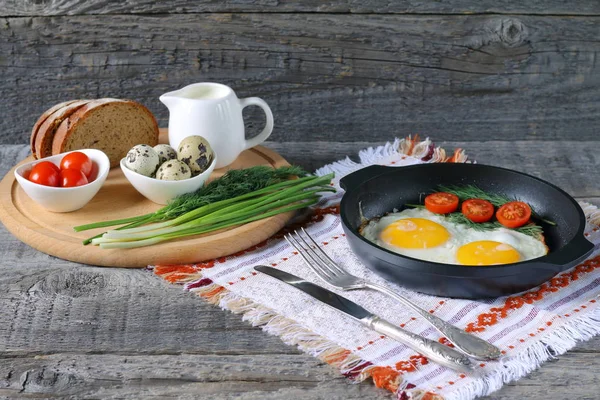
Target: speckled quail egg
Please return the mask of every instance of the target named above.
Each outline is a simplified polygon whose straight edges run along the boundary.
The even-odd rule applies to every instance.
[[[153,148],[157,153],[159,157],[161,166],[165,161],[171,160],[177,158],[177,154],[176,152],[170,145],[166,144],[158,144]]]
[[[213,157],[213,151],[207,140],[201,136],[193,135],[195,136],[189,136],[183,139],[178,146],[177,155],[179,160],[187,164],[191,170],[193,177],[205,171],[211,164]]]
[[[154,147],[144,144],[139,144],[130,149],[125,158],[125,166],[129,169],[142,175],[147,176],[151,176],[159,165],[159,157],[157,153],[153,148]]]
[[[182,180],[186,179],[191,178],[192,174],[188,165],[181,161],[174,159],[176,160],[168,160],[163,163],[158,169],[156,173],[156,178],[160,180],[168,180],[173,181]]]

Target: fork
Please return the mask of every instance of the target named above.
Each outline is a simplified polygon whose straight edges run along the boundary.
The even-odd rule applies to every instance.
[[[357,277],[349,273],[331,259],[302,227],[301,232],[308,238],[312,245],[297,231],[294,231],[295,235],[290,234],[284,235],[287,242],[297,250],[311,270],[315,272],[318,277],[328,284],[344,291],[362,289],[370,289],[378,291],[391,297],[410,307],[414,310],[432,325],[458,349],[467,355],[478,360],[492,360],[500,357],[501,353],[497,347],[450,324],[421,308],[410,300],[381,285]]]

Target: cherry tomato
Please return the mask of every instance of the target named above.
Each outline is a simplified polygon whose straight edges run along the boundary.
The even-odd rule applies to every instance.
[[[59,179],[60,171],[57,166],[52,163],[48,161],[42,161],[41,163],[35,164],[30,173],[28,179],[32,182],[43,185],[48,186],[59,186]]]
[[[450,213],[456,211],[459,203],[459,199],[456,195],[444,192],[439,192],[428,195],[425,199],[425,205],[426,209],[433,213],[444,214]]]
[[[90,177],[92,170],[92,162],[87,155],[78,151],[70,153],[63,157],[60,164],[60,170],[72,169],[76,169],[80,170],[85,174],[86,178]]]
[[[61,187],[72,187],[81,186],[87,184],[88,180],[85,175],[81,170],[75,169],[65,169],[60,172],[60,177]]]
[[[523,202],[517,201],[513,201],[505,204],[500,207],[496,213],[496,217],[500,223],[506,227],[511,228],[516,228],[522,226],[528,222],[531,216],[531,209],[529,205]]]
[[[494,214],[494,207],[489,201],[481,199],[470,199],[463,202],[461,210],[466,217],[473,222],[479,223],[486,222],[490,220]]]

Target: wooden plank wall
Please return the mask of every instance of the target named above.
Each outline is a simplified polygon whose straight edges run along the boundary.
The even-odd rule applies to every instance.
[[[600,49],[600,1],[567,2],[560,0],[505,1],[500,0],[396,1],[273,1],[269,0],[209,1],[180,0],[165,2],[146,0],[111,1],[103,0],[0,0],[0,144],[26,143],[33,123],[45,109],[60,101],[77,98],[126,97],[145,103],[155,114],[163,127],[167,125],[168,111],[157,99],[160,94],[198,81],[218,81],[232,86],[240,96],[260,95],[271,105],[277,122],[271,141],[302,143],[315,142],[375,142],[414,133],[431,136],[439,141],[596,140],[600,123],[600,68],[596,60]],[[257,132],[264,121],[259,110],[248,111],[250,132]]]

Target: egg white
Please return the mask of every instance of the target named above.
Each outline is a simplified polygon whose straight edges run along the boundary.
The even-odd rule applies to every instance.
[[[388,214],[383,217],[369,221],[361,230],[361,234],[368,240],[393,252],[417,259],[449,264],[459,264],[456,258],[457,249],[466,244],[477,241],[495,241],[512,246],[520,254],[520,262],[546,255],[548,250],[544,243],[532,237],[511,229],[503,228],[487,231],[476,231],[466,225],[451,223],[442,215],[432,213],[425,209],[416,208]],[[388,226],[394,222],[405,218],[423,218],[440,224],[449,232],[450,238],[444,243],[436,247],[420,249],[410,249],[398,247],[381,240],[381,233]]]

